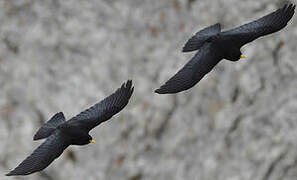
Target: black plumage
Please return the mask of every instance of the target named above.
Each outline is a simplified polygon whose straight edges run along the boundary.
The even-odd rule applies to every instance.
[[[13,170],[7,174],[7,176],[20,175],[28,175],[38,171],[40,171],[47,167],[48,165],[61,155],[64,150],[70,145],[85,145],[95,141],[93,139],[89,134],[89,131],[103,122],[106,121],[119,112],[127,105],[132,94],[134,89],[132,86],[132,81],[130,80],[125,83],[118,89],[112,94],[100,102],[79,114],[68,121],[65,121],[65,118],[62,112],[58,113],[52,117],[49,121],[42,126],[34,136],[34,140],[42,139],[47,138],[45,142],[39,146],[36,150],[22,162]]]
[[[219,23],[208,27],[200,31],[188,40],[183,48],[183,52],[188,52],[196,50],[199,50],[193,58],[180,70],[162,86],[154,92],[161,94],[169,94],[176,93],[187,90],[195,85],[208,73],[212,70],[215,65],[219,63],[223,58],[232,61],[237,61],[243,56],[240,50],[242,46],[258,38],[278,31],[285,27],[294,14],[295,5],[289,4],[255,21],[221,33],[221,28]]]

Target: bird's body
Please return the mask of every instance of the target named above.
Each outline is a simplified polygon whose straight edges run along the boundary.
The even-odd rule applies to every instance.
[[[85,129],[84,129],[78,125],[70,123],[71,122],[67,121],[66,122],[60,125],[56,128],[56,132],[57,131],[64,135],[71,145],[85,145],[90,143],[90,140],[92,140],[92,138]]]
[[[154,92],[161,94],[169,94],[176,93],[187,90],[195,85],[223,59],[231,61],[237,61],[243,56],[240,50],[242,46],[253,41],[258,38],[278,31],[285,27],[294,14],[295,5],[291,4],[283,7],[257,20],[252,22],[227,31],[221,32],[221,28],[219,23],[210,26],[198,32],[192,37],[187,42],[183,48],[183,52],[187,52],[199,50],[193,58],[180,70],[162,86]]]
[[[120,111],[127,105],[132,94],[134,89],[132,86],[132,81],[129,81],[120,88],[115,92],[100,102],[67,121],[65,121],[65,118],[62,112],[56,114],[38,130],[33,139],[36,140],[47,138],[37,149],[13,170],[7,174],[7,176],[20,175],[27,175],[44,169],[52,162],[61,155],[66,148],[71,145],[85,145],[95,141],[93,139],[89,134],[89,131],[103,122],[109,120],[112,116],[116,114]]]

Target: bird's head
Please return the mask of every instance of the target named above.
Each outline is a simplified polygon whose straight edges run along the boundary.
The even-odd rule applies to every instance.
[[[89,134],[88,136],[88,142],[91,143],[96,143],[96,142]]]
[[[247,57],[243,56],[240,50],[241,49],[236,48],[235,48],[230,49],[226,54],[226,59],[232,61],[237,61],[241,59],[245,58]]]
[[[91,143],[95,143],[96,141],[89,135],[86,135],[82,136],[78,136],[73,140],[72,144],[77,145],[85,145]]]

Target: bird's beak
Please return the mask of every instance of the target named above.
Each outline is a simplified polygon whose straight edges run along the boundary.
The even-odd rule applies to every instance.
[[[246,58],[246,56],[242,56],[244,55],[240,56],[240,58],[244,58],[242,59]]]
[[[95,140],[91,140],[88,142],[92,143],[96,143],[96,141]]]

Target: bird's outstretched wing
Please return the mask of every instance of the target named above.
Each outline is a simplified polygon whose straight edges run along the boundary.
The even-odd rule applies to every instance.
[[[171,78],[163,85],[158,89],[154,91],[159,94],[172,94],[187,90],[188,89],[192,87],[200,81],[206,74],[210,72],[217,63],[222,59],[220,55],[218,49],[217,51],[215,47],[213,47],[211,43],[205,43],[201,48],[189,62]]]
[[[126,83],[122,84],[121,88],[118,89],[112,94],[100,102],[96,104],[88,109],[82,112],[70,120],[69,119],[69,123],[78,123],[78,125],[85,129],[89,131],[101,123],[111,118],[111,117],[119,112],[127,105],[132,94],[134,89],[134,87],[132,87],[132,81],[128,80]]]
[[[64,150],[70,145],[70,141],[63,134],[58,131],[55,132],[55,133],[48,137],[44,143],[40,145],[37,149],[35,149],[33,153],[29,156],[22,162],[13,170],[7,174],[6,173],[7,176],[26,175],[32,174],[32,173],[43,170],[57,158],[61,155]]]
[[[289,4],[257,20],[222,33],[222,36],[228,38],[231,42],[235,43],[238,47],[240,47],[262,36],[264,36],[278,31],[285,27],[294,14],[295,6],[296,5],[290,4]]]

